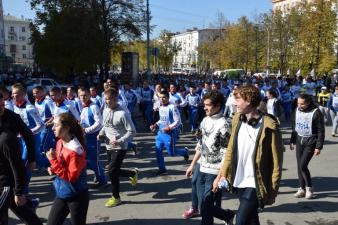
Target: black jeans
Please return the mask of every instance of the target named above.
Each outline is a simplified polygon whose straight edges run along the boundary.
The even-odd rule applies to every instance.
[[[238,194],[239,199],[240,203],[236,216],[236,225],[258,225],[260,224],[258,214],[258,200],[255,188],[237,188],[236,191]]]
[[[0,187],[0,225],[7,225],[8,223],[8,209],[10,208],[15,215],[23,222],[28,225],[42,225],[42,223],[36,214],[28,204],[21,206],[20,207],[15,204],[14,200],[14,196],[13,189],[10,187]]]
[[[110,150],[111,159],[110,160],[108,168],[108,173],[111,181],[112,187],[112,193],[113,197],[118,198],[120,198],[119,191],[120,193],[120,185],[119,178],[120,176],[125,177],[131,177],[135,175],[135,171],[130,170],[122,169],[121,168],[124,158],[126,154],[126,150]]]
[[[89,203],[89,194],[88,190],[87,190],[80,193],[76,196],[71,198],[64,199],[56,198],[52,207],[49,214],[48,218],[47,225],[61,225],[65,222],[64,221],[70,212],[71,217],[71,221],[72,225],[85,225],[86,223],[86,219]]]
[[[312,187],[311,175],[309,169],[308,170],[308,165],[312,158],[314,154],[315,146],[315,142],[314,144],[306,145],[300,140],[297,140],[296,147],[296,155],[298,172],[299,184],[302,189],[305,189],[305,187]],[[310,138],[302,140],[306,142],[307,141],[311,139],[308,139]]]

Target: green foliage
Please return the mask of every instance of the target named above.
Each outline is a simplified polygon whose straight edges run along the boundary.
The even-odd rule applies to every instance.
[[[315,0],[309,3],[303,1],[287,13],[283,13],[279,11],[264,13],[257,16],[254,22],[250,21],[245,17],[240,18],[237,23],[229,24],[223,27],[224,33],[219,39],[210,41],[204,44],[199,47],[199,65],[203,69],[208,61],[213,69],[242,68],[248,71],[263,71],[269,68],[274,72],[280,71],[284,75],[289,69],[293,76],[300,68],[304,76],[313,69],[319,73],[326,73],[332,70],[337,65],[337,58],[334,49],[336,44],[337,30],[337,15],[332,5],[335,1],[333,0]]]
[[[142,0],[131,0],[127,1],[115,0],[30,0],[31,7],[36,10],[36,19],[33,28],[33,32],[32,43],[34,47],[34,54],[39,66],[43,68],[47,68],[57,73],[65,74],[70,74],[96,70],[96,66],[100,66],[101,70],[107,72],[111,64],[111,54],[117,50],[121,42],[129,40],[133,40],[141,36],[145,29],[145,7]],[[43,32],[38,29],[38,27],[43,27]]]
[[[158,59],[159,57],[159,63],[163,68],[164,70],[168,71],[172,65],[173,63],[174,58],[181,49],[181,47],[179,43],[173,42],[171,40],[171,34],[166,30],[162,30],[160,34],[158,39],[154,42],[154,46],[156,46],[159,50],[159,54]]]

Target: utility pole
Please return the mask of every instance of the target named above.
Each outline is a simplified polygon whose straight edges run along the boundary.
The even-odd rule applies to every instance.
[[[151,78],[150,61],[150,15],[149,4],[149,0],[147,0],[146,6],[147,8],[146,16],[147,22],[147,79],[150,80]]]
[[[267,75],[269,75],[270,71],[270,29],[268,28],[267,30],[268,34],[267,49]]]

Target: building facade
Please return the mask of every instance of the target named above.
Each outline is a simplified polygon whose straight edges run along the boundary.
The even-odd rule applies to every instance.
[[[273,6],[273,11],[278,10],[282,11],[283,12],[288,12],[291,8],[295,7],[298,3],[302,2],[304,0],[272,0]]]
[[[217,39],[219,37],[220,31],[219,29],[199,29],[195,28],[186,32],[178,33],[174,34],[171,38],[171,42],[174,43],[179,44],[181,49],[178,53],[174,58],[173,64],[174,67],[183,68],[187,68],[196,66],[198,62],[199,53],[198,52],[198,47],[202,44],[208,41]]]
[[[5,39],[4,28],[4,24],[3,7],[2,0],[0,0],[0,57],[3,57],[5,54]]]
[[[30,26],[31,20],[27,19],[14,17],[8,14],[4,16],[4,30],[5,40],[6,56],[11,57],[14,61],[15,65],[20,65],[21,67],[32,68],[34,63],[33,56],[33,49],[31,43],[30,45],[31,35]]]

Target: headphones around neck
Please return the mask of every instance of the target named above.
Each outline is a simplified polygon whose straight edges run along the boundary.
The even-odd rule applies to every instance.
[[[241,114],[239,118],[240,121],[246,123],[250,126],[254,127],[258,125],[259,122],[262,117],[262,115],[259,116],[259,118],[251,118],[248,120],[245,114]]]

